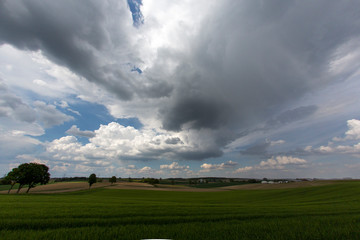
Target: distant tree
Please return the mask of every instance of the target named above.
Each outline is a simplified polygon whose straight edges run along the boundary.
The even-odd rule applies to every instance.
[[[109,181],[110,181],[111,184],[113,184],[117,181],[116,176],[112,176]]]
[[[175,181],[173,180],[171,180],[171,184],[174,185],[175,183]]]
[[[17,168],[13,168],[5,177],[3,181],[10,184],[11,186],[9,190],[8,191],[8,195],[12,189],[17,182],[18,182],[20,174],[19,173],[19,169]]]
[[[94,173],[90,175],[88,180],[89,186],[89,190],[90,188],[93,184],[97,182],[96,173],[95,175]]]
[[[17,193],[19,193],[21,189],[24,185],[28,185],[28,189],[27,189],[26,193],[28,193],[30,189],[35,187],[37,183],[38,184],[42,184],[40,185],[46,184],[49,182],[50,178],[49,168],[45,165],[44,164],[32,163],[25,163],[18,166],[18,170],[15,170],[15,176],[17,179],[16,181],[20,184]]]

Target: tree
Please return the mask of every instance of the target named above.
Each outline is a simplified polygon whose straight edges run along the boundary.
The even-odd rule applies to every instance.
[[[112,176],[109,181],[111,182],[111,184],[115,183],[117,181],[116,176]]]
[[[89,182],[89,190],[92,185],[93,184],[97,182],[96,173],[95,175],[94,173],[89,176],[88,184]]]
[[[19,174],[19,169],[17,168],[13,168],[6,176],[4,179],[5,181],[10,183],[11,186],[9,190],[8,189],[8,194],[9,194],[13,187],[18,181],[20,175]]]
[[[44,164],[32,163],[25,163],[18,166],[18,169],[15,175],[17,176],[17,181],[20,185],[17,192],[18,194],[20,190],[24,185],[28,185],[28,189],[27,189],[26,193],[28,193],[30,189],[35,187],[37,183],[38,184],[42,184],[40,185],[46,184],[49,182],[50,178],[49,168],[45,165]]]

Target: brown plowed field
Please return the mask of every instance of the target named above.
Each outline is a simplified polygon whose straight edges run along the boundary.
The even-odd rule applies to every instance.
[[[116,183],[112,185],[108,182],[98,183],[93,184],[91,188],[98,188],[102,187],[110,189],[135,189],[142,190],[165,191],[177,191],[200,192],[217,192],[221,191],[242,190],[272,189],[282,189],[293,188],[306,187],[319,186],[337,183],[339,181],[325,180],[321,181],[310,181],[296,182],[277,184],[251,184],[230,186],[213,188],[199,188],[177,185],[170,185],[160,184],[154,186],[146,183],[130,182],[124,182]],[[89,189],[88,183],[84,182],[64,182],[62,183],[57,183],[37,186],[34,188],[30,189],[30,193],[55,193],[70,192]],[[23,188],[19,193],[25,193],[28,188]],[[8,190],[3,190],[5,191],[0,191],[0,194],[6,194]],[[16,193],[17,189],[11,191],[11,195],[12,194]]]
[[[54,193],[69,192],[83,190],[89,189],[89,184],[86,182],[63,182],[59,183],[56,183],[44,185],[40,185],[30,189],[29,193]],[[110,183],[105,182],[107,183],[97,183],[93,184],[91,188],[95,188],[104,187],[110,185]],[[27,191],[27,187],[25,187],[20,190],[20,193],[24,193]],[[11,193],[16,193],[17,189],[13,190],[11,190]],[[0,191],[0,193],[6,193],[9,191],[5,190],[7,191]]]

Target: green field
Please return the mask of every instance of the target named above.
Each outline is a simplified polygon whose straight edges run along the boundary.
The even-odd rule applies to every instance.
[[[0,195],[0,239],[132,239],[155,238],[184,239],[297,239],[360,239],[360,182],[350,181],[325,186],[275,190],[244,190],[221,192],[172,192],[139,190],[95,189],[88,191],[58,194]]]

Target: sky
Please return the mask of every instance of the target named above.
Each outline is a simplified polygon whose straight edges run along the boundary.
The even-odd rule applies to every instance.
[[[168,178],[172,177],[287,178],[360,178],[360,14],[357,1],[294,0],[282,1],[185,0],[181,1],[153,0],[89,0],[86,4],[78,0],[49,1],[31,0],[0,0],[0,177],[23,162],[36,162],[48,165],[52,177],[88,176],[93,173],[101,177],[145,177]]]

